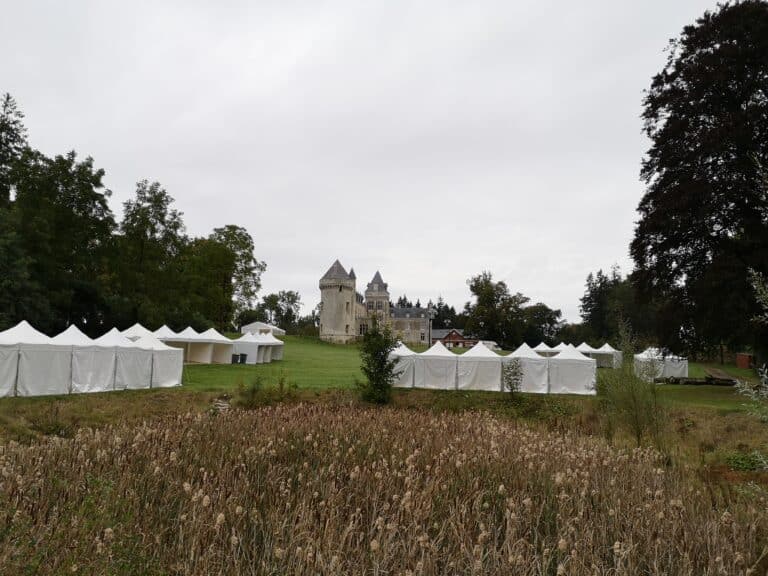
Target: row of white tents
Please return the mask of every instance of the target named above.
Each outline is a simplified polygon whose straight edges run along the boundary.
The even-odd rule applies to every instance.
[[[623,361],[623,354],[606,343],[599,348],[594,348],[585,342],[574,348],[578,351],[588,357],[593,359],[597,362],[597,366],[603,368],[617,368],[621,366]],[[543,356],[551,357],[557,355],[562,351],[572,346],[562,342],[553,347],[549,347],[546,343],[542,342],[532,349]]]
[[[230,339],[212,328],[200,333],[189,327],[177,333],[165,325],[153,332],[138,323],[125,330],[122,334],[127,338],[134,339],[151,335],[167,345],[183,350],[184,362],[207,364],[222,364],[231,363],[233,355],[245,355],[245,363],[250,364],[268,363],[274,360],[279,360],[283,358],[284,343],[270,333],[247,333],[235,340]]]
[[[521,391],[535,393],[578,394],[596,395],[596,375],[597,361],[584,355],[572,346],[566,345],[554,355],[545,356],[524,344],[507,356],[501,356],[479,343],[462,355],[454,354],[439,341],[424,353],[415,353],[401,343],[393,352],[391,357],[397,361],[398,380],[394,385],[398,387],[455,390],[503,391],[502,372],[503,363],[515,358],[519,359],[523,373]]]
[[[127,338],[114,328],[97,339],[91,339],[73,325],[52,339],[23,321],[0,334],[0,396],[34,396],[179,386],[182,382],[183,359],[181,350],[166,345],[149,333],[132,340]]]

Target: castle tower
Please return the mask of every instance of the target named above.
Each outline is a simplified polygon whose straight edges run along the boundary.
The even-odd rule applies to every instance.
[[[370,316],[377,315],[386,322],[390,316],[390,295],[388,291],[388,286],[383,280],[378,270],[372,280],[367,286],[365,293],[365,301],[367,313]]]
[[[337,343],[346,343],[352,341],[356,336],[355,310],[356,296],[356,280],[353,272],[349,275],[337,259],[320,280],[319,285],[321,293],[320,328],[320,337],[324,340]]]

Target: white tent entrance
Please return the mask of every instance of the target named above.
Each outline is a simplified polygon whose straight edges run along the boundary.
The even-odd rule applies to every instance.
[[[596,394],[596,361],[583,355],[573,347],[565,346],[557,355],[549,359],[549,392],[560,394],[575,394],[592,395]]]
[[[417,355],[416,360],[414,383],[414,388],[444,389],[456,389],[457,356],[449,350],[438,340],[429,350]]]
[[[501,377],[501,357],[486,347],[482,342],[478,342],[475,346],[457,358],[458,366],[457,388],[462,390],[502,391]]]
[[[549,359],[540,355],[524,343],[507,357],[502,358],[503,361],[507,362],[514,358],[519,359],[523,373],[520,392],[547,394],[549,390]]]

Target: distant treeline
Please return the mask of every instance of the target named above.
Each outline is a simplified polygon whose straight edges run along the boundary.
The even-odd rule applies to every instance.
[[[180,211],[173,207],[173,199],[157,182],[139,181],[133,198],[125,202],[122,221],[117,221],[108,203],[111,192],[103,186],[104,170],[96,168],[92,158],[79,159],[75,151],[49,158],[29,145],[21,111],[8,93],[0,104],[0,330],[24,319],[51,335],[74,323],[92,337],[113,326],[125,327],[137,321],[151,328],[165,323],[176,330],[188,325],[200,329],[212,326],[228,330],[237,314],[254,306],[265,264],[255,258],[253,241],[246,229],[231,224],[215,229],[206,237],[188,237]]]

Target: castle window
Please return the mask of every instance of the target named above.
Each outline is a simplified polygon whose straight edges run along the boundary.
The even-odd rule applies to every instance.
[[[367,302],[367,308],[368,310],[372,310],[374,309],[374,305],[373,302],[369,302],[371,301]]]
[[[383,303],[381,301],[377,301],[376,304],[376,308],[377,310],[381,310],[383,307]]]
[[[343,289],[343,287],[341,286],[339,286],[339,292],[341,293]]]
[[[425,341],[425,334],[426,333],[422,332],[421,331],[420,338],[422,342]]]
[[[345,328],[345,334],[348,334],[349,332],[349,325],[346,325]]]
[[[350,309],[350,303],[348,302],[346,302],[346,313],[349,313]]]

